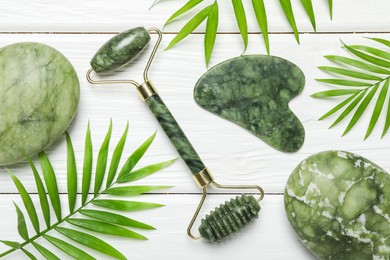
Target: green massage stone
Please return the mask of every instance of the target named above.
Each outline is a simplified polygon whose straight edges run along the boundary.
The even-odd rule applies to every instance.
[[[24,158],[24,154],[33,155],[43,150],[57,139],[68,127],[75,114],[79,99],[79,81],[76,73],[72,65],[61,53],[49,46],[37,43],[17,43],[0,48],[0,157],[0,165],[6,165],[14,163]]]
[[[287,183],[284,196],[285,209],[289,221],[302,242],[320,259],[349,259],[353,260],[364,259],[390,259],[390,175],[372,162],[358,155],[347,152],[337,151],[327,151],[309,157],[300,163],[290,176]]]
[[[115,36],[105,43],[97,52],[92,59],[90,63],[91,67],[95,72],[100,73],[109,72],[119,67],[126,65],[138,56],[148,44],[151,38],[148,32],[145,28],[141,27],[137,27],[123,32]]]
[[[305,134],[303,125],[289,108],[288,104],[290,100],[302,92],[305,82],[305,77],[299,67],[288,61],[277,57],[262,55],[248,55],[231,59],[221,63],[212,68],[202,76],[196,84],[194,91],[194,98],[201,107],[213,113],[233,122],[246,129],[274,148],[284,152],[295,152],[303,145]]]

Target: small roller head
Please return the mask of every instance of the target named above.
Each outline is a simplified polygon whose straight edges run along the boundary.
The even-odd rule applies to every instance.
[[[130,62],[134,59],[142,52],[149,42],[151,38],[148,32],[145,28],[141,27],[137,27],[123,32],[115,36],[105,43],[97,52],[92,59],[90,63],[93,70],[97,73],[109,72],[117,68],[125,65]]]
[[[242,229],[257,218],[260,210],[260,206],[256,199],[252,196],[242,195],[228,201],[218,207],[203,219],[201,220],[201,224],[199,228],[199,231],[202,237],[208,241],[213,242],[219,242]]]

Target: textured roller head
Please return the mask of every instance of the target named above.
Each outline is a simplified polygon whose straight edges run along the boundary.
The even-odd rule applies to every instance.
[[[117,68],[125,65],[130,62],[134,59],[140,54],[150,41],[151,37],[146,29],[142,27],[137,27],[123,32],[115,36],[105,43],[97,52],[92,59],[90,63],[93,70],[98,73],[107,72],[111,71]]]
[[[242,195],[228,201],[218,207],[203,219],[201,220],[201,224],[199,228],[199,232],[203,238],[211,242],[219,242],[225,239],[231,235],[237,232],[256,219],[260,210],[260,206],[256,199],[252,196]]]

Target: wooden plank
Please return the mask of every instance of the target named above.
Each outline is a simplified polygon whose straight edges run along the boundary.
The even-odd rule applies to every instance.
[[[100,236],[107,242],[122,252],[130,259],[157,259],[162,258],[176,260],[185,258],[190,259],[235,259],[244,256],[249,259],[301,259],[315,259],[298,240],[285,216],[282,196],[266,196],[263,200],[259,218],[247,228],[228,241],[215,245],[200,241],[194,241],[187,237],[186,230],[188,223],[199,200],[199,196],[191,195],[148,195],[144,195],[141,200],[162,203],[168,205],[162,208],[148,211],[134,212],[127,215],[155,226],[158,230],[149,232],[140,232],[148,237],[149,241],[136,241],[110,236]],[[0,239],[19,240],[16,229],[16,214],[11,200],[21,205],[21,201],[17,195],[0,195],[0,228],[1,232]],[[223,195],[219,196],[210,196],[206,202],[204,213],[208,212],[220,203],[230,198],[231,196]],[[99,259],[110,259],[102,255],[94,252],[81,246],[81,248],[92,254]],[[22,254],[17,252],[3,259],[22,259]],[[51,250],[57,250],[40,238],[37,242]],[[30,245],[27,249],[37,255],[39,255]],[[0,244],[0,252],[6,251],[6,247]],[[62,259],[67,257],[62,253],[56,254]],[[38,199],[35,194],[32,199],[37,203]],[[62,194],[61,198],[66,202],[66,197]],[[33,229],[29,225],[29,230],[32,235]],[[58,236],[54,231],[49,235]]]
[[[31,31],[60,32],[84,32],[88,31],[99,32],[118,32],[135,26],[156,27],[161,27],[170,15],[184,4],[186,0],[162,1],[149,11],[148,10],[154,0],[140,1],[117,0],[113,2],[104,0],[86,1],[71,0],[65,1],[55,1],[39,0],[35,1],[23,0],[16,1],[12,0],[2,0],[0,4],[1,15],[0,20],[0,32],[27,32]],[[376,32],[389,31],[390,17],[385,10],[389,10],[390,2],[386,0],[369,1],[363,0],[350,0],[334,1],[334,21],[330,21],[327,0],[313,1],[319,32]],[[278,1],[265,1],[269,19],[270,32],[290,32],[291,30],[279,4]],[[238,32],[237,26],[230,1],[219,1],[221,16],[219,30],[223,32]],[[311,25],[299,0],[292,0],[298,27],[303,32],[312,32]],[[250,0],[243,1],[248,17],[248,27],[251,32],[258,32],[259,30]],[[166,28],[170,32],[177,32],[186,20],[182,20]],[[213,1],[209,0],[199,6],[205,6]],[[185,18],[193,16],[195,12],[190,12]],[[199,31],[204,31],[203,26]]]
[[[267,192],[282,193],[289,174],[299,162],[309,155],[325,150],[340,149],[355,152],[373,161],[385,169],[390,169],[387,152],[390,148],[388,135],[381,141],[379,137],[384,123],[383,117],[369,140],[363,141],[364,134],[369,120],[369,115],[365,116],[347,136],[341,137],[347,121],[331,130],[327,129],[334,118],[320,122],[316,120],[334,105],[337,101],[316,100],[308,95],[329,88],[317,82],[313,79],[326,76],[315,67],[328,64],[322,56],[326,54],[345,54],[340,45],[339,39],[351,44],[368,43],[362,36],[375,36],[389,38],[390,35],[365,34],[343,35],[302,35],[302,46],[293,45],[294,39],[292,35],[272,35],[271,39],[273,54],[287,59],[298,65],[305,72],[307,81],[305,89],[302,94],[291,102],[290,106],[303,123],[306,130],[305,144],[299,152],[291,154],[282,153],[270,147],[257,138],[241,128],[202,109],[193,101],[192,90],[197,80],[206,70],[203,59],[202,45],[203,39],[202,35],[193,35],[190,40],[167,52],[159,51],[155,61],[151,68],[150,77],[198,152],[220,183],[261,184]],[[68,130],[73,138],[79,170],[83,159],[84,137],[88,120],[90,120],[96,155],[102,142],[111,117],[114,123],[113,143],[119,140],[127,120],[130,124],[128,143],[125,150],[127,156],[157,129],[158,134],[150,151],[140,163],[141,166],[173,158],[178,155],[152,115],[141,101],[133,87],[121,85],[105,86],[92,86],[87,83],[84,75],[89,66],[88,62],[95,52],[111,35],[81,35],[13,34],[2,36],[0,40],[1,46],[20,41],[37,41],[51,45],[65,54],[74,65],[81,81],[81,99],[77,116]],[[175,185],[171,192],[185,193],[200,192],[186,167],[180,159],[175,165],[144,181],[149,184]],[[212,65],[240,54],[242,46],[238,35],[220,35],[217,40],[215,53],[212,59]],[[61,192],[66,192],[66,158],[64,137],[63,137],[47,150],[57,172]],[[141,79],[143,67],[147,58],[147,54],[142,54],[135,63],[127,67],[115,77]],[[36,191],[33,178],[26,164],[22,163],[9,167],[25,184],[30,193]],[[17,192],[4,170],[0,168],[0,193]],[[259,53],[263,48],[261,37],[257,35],[251,35],[249,48],[247,54]],[[167,45],[172,35],[164,37],[162,48]]]

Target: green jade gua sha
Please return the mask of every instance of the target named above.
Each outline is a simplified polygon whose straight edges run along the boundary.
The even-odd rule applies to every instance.
[[[222,62],[209,70],[199,79],[194,89],[194,99],[203,108],[244,128],[274,148],[283,152],[295,152],[300,149],[303,144],[305,135],[303,125],[290,109],[288,105],[290,100],[302,92],[305,82],[304,74],[298,66],[282,58],[265,55],[245,55]]]
[[[216,188],[229,189],[256,189],[260,192],[260,196],[257,200],[251,195],[242,195],[224,203],[218,207],[203,219],[198,230],[201,236],[206,240],[212,242],[218,242],[223,240],[238,231],[258,217],[258,213],[260,209],[259,201],[263,200],[264,194],[263,190],[260,186],[222,185],[215,182],[210,173],[187,138],[175,119],[158,94],[152,83],[148,78],[148,71],[162,38],[162,32],[154,27],[148,30],[142,27],[132,29],[128,30],[117,35],[100,48],[91,61],[92,68],[87,72],[87,78],[90,83],[95,84],[119,84],[121,83],[134,85],[138,91],[142,99],[148,106],[156,118],[176,149],[187,165],[193,174],[194,179],[202,190],[202,197],[193,217],[187,229],[187,233],[191,238],[196,239],[200,238],[193,235],[191,231],[194,224],[206,198],[207,194],[207,187],[213,184]],[[157,33],[159,37],[148,61],[144,73],[144,83],[140,84],[132,80],[124,80],[96,81],[91,78],[91,73],[94,71],[99,73],[111,71],[130,62],[143,50],[150,40],[150,32]]]

